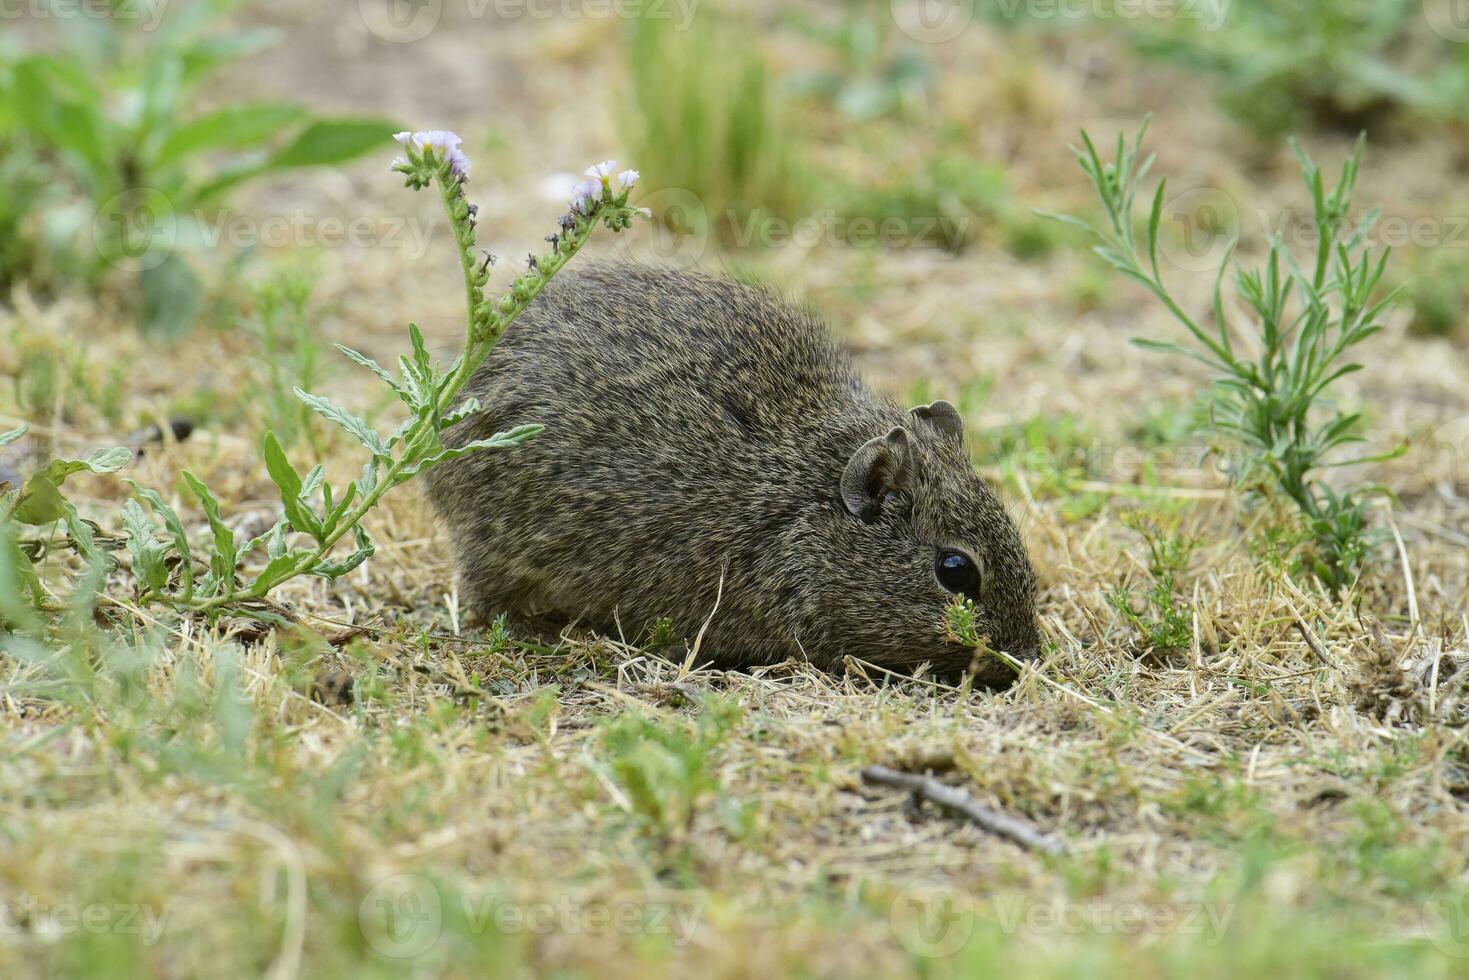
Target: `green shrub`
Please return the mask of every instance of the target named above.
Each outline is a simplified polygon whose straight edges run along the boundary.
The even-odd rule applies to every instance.
[[[1363,441],[1361,412],[1345,412],[1331,400],[1335,381],[1362,368],[1349,360],[1352,349],[1382,329],[1381,321],[1396,296],[1379,289],[1390,249],[1375,254],[1365,241],[1377,217],[1375,209],[1357,226],[1347,221],[1363,146],[1360,140],[1335,187],[1328,191],[1321,172],[1303,151],[1296,149],[1313,207],[1316,249],[1303,266],[1275,235],[1261,269],[1235,271],[1235,289],[1250,318],[1246,329],[1255,354],[1237,348],[1221,288],[1234,252],[1228,248],[1215,280],[1210,324],[1200,324],[1182,308],[1161,278],[1157,252],[1166,181],[1158,181],[1142,239],[1136,227],[1135,201],[1153,158],[1138,158],[1145,126],[1130,147],[1119,135],[1114,160],[1104,162],[1086,133],[1075,157],[1098,193],[1108,221],[1102,230],[1073,217],[1052,215],[1089,232],[1101,241],[1095,251],[1123,275],[1147,288],[1193,338],[1188,346],[1150,338],[1133,341],[1146,349],[1186,357],[1203,364],[1215,374],[1210,393],[1209,430],[1221,449],[1232,446],[1244,451],[1226,456],[1236,486],[1247,492],[1278,491],[1295,503],[1309,535],[1309,545],[1297,556],[1300,564],[1336,593],[1355,580],[1372,540],[1365,508],[1370,487],[1356,486],[1339,492],[1319,477],[1323,469],[1390,458],[1402,449],[1380,456],[1340,460],[1334,452],[1344,445]]]
[[[814,69],[794,74],[785,85],[793,95],[818,97],[831,103],[845,118],[864,121],[892,113],[912,112],[926,95],[934,73],[916,50],[895,51],[896,25],[888,0],[846,0],[840,19],[833,25],[795,6],[784,11],[784,21],[828,53],[832,67]]]
[[[1138,18],[1133,38],[1140,51],[1167,59],[1212,79],[1221,106],[1264,141],[1272,142],[1311,125],[1355,131],[1383,117],[1399,115],[1431,120],[1463,119],[1469,111],[1469,53],[1432,32],[1419,0],[1299,0],[1285,4],[1261,0],[1219,0],[1212,16]]]

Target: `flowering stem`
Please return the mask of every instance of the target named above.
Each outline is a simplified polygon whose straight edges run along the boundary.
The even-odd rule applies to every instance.
[[[467,323],[464,347],[447,376],[428,366],[418,333],[413,327],[418,374],[399,385],[390,381],[415,415],[388,443],[369,433],[363,440],[374,452],[363,480],[353,484],[352,491],[362,490],[353,507],[332,509],[330,486],[323,488],[326,504],[323,513],[294,511],[288,500],[289,530],[310,532],[317,542],[313,549],[282,555],[273,552],[273,562],[244,589],[236,589],[232,576],[215,595],[170,597],[175,605],[197,612],[213,613],[233,604],[262,600],[276,585],[302,574],[318,573],[334,577],[355,565],[338,563],[327,573],[329,552],[352,530],[359,536],[358,560],[371,553],[371,547],[357,527],[386,493],[433,464],[444,449],[440,434],[459,395],[509,326],[534,301],[549,280],[578,252],[599,221],[615,231],[627,227],[635,210],[627,206],[627,192],[637,175],[630,171],[620,178],[620,193],[614,193],[605,174],[594,189],[579,193],[560,235],[551,236],[552,249],[539,258],[532,257],[528,268],[494,304],[484,300],[489,266],[477,266],[474,213],[462,191],[468,163],[455,155],[457,144],[444,153],[413,147],[396,168],[408,175],[409,187],[423,188],[432,180],[439,185],[441,199],[454,231],[466,293]],[[535,433],[519,431],[504,434],[506,447]],[[380,463],[387,468],[379,475],[375,470]],[[289,472],[289,463],[279,462]]]

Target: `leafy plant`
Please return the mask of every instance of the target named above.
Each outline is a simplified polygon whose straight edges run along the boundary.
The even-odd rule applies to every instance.
[[[1104,163],[1086,132],[1074,154],[1097,191],[1108,222],[1102,230],[1071,216],[1051,215],[1088,231],[1102,242],[1094,250],[1116,270],[1150,291],[1184,328],[1194,343],[1187,346],[1155,339],[1134,339],[1144,349],[1191,358],[1215,372],[1209,404],[1209,425],[1215,434],[1247,451],[1230,463],[1235,485],[1249,492],[1272,487],[1295,503],[1311,539],[1298,561],[1335,593],[1354,581],[1372,541],[1365,510],[1368,486],[1336,491],[1319,477],[1323,469],[1386,459],[1402,452],[1340,460],[1334,452],[1342,446],[1363,441],[1362,415],[1331,404],[1332,384],[1362,367],[1349,360],[1352,349],[1376,333],[1396,294],[1377,295],[1390,250],[1374,253],[1365,240],[1378,214],[1375,209],[1354,225],[1347,220],[1364,143],[1360,139],[1334,187],[1328,189],[1320,169],[1293,143],[1312,202],[1317,247],[1303,268],[1278,237],[1272,235],[1262,268],[1235,271],[1235,290],[1250,320],[1246,332],[1232,327],[1221,285],[1233,258],[1233,244],[1226,252],[1215,279],[1210,326],[1202,325],[1186,312],[1162,280],[1157,255],[1166,181],[1158,182],[1141,240],[1135,227],[1135,202],[1153,158],[1139,159],[1146,123],[1130,147],[1119,135],[1114,159]],[[1242,331],[1251,339],[1253,354],[1236,345]]]
[[[1153,581],[1142,593],[1143,607],[1141,612],[1134,609],[1133,591],[1119,584],[1106,598],[1108,602],[1139,634],[1146,649],[1162,652],[1186,649],[1192,641],[1193,630],[1188,610],[1176,597],[1176,578],[1184,569],[1196,542],[1175,533],[1176,529],[1144,518],[1135,513],[1124,514],[1123,522],[1141,534],[1149,550],[1148,571]]]
[[[578,198],[544,253],[497,300],[485,297],[490,263],[476,260],[475,212],[463,190],[469,164],[452,133],[401,134],[407,153],[395,166],[414,190],[436,184],[453,227],[466,291],[467,326],[463,349],[446,368],[434,363],[417,324],[409,324],[412,354],[400,357],[397,378],[364,354],[339,345],[340,352],[378,377],[405,406],[409,417],[392,433],[383,435],[362,419],[324,397],[296,388],[295,395],[311,410],[357,439],[368,452],[360,477],[339,489],[326,480],[322,463],[302,475],[288,459],[277,435],[267,430],[262,441],[264,464],[281,495],[283,514],[269,531],[241,545],[222,519],[217,500],[203,482],[187,471],[182,477],[205,512],[213,539],[196,561],[178,515],[157,492],[134,486],[139,496],[164,525],[163,539],[137,500],[124,505],[124,521],[141,599],[206,613],[258,603],[278,585],[303,573],[333,579],[352,571],[375,552],[361,521],[385,493],[435,465],[476,451],[511,448],[535,436],[542,427],[528,424],[453,448],[444,446],[443,430],[479,411],[477,400],[456,401],[460,391],[508,326],[582,246],[598,222],[617,232],[627,227],[637,211],[626,203],[636,172],[624,172],[613,186],[611,161],[592,169],[596,176],[578,187]],[[260,551],[266,563],[253,577],[241,582],[243,562]],[[335,546],[350,534],[355,548],[345,557],[332,557]],[[292,535],[305,535],[306,546],[294,545]]]
[[[205,0],[172,12],[154,30],[143,30],[125,17],[72,18],[58,38],[59,52],[18,55],[0,66],[0,167],[17,167],[33,156],[51,165],[51,191],[64,190],[72,203],[48,209],[46,234],[52,239],[88,243],[85,276],[94,283],[112,266],[134,275],[143,327],[161,333],[182,331],[192,323],[203,301],[203,287],[181,253],[205,245],[204,214],[244,181],[294,168],[338,164],[370,151],[392,125],[377,119],[316,118],[298,104],[245,102],[202,113],[193,107],[200,84],[226,63],[272,44],[274,32],[227,29],[217,20],[239,0]]]
[[[753,809],[730,798],[724,791],[715,768],[719,749],[743,715],[738,704],[710,696],[705,698],[696,724],[656,723],[633,711],[620,715],[604,728],[602,747],[608,776],[623,793],[634,817],[644,829],[672,842],[683,838],[709,801],[713,801],[726,831],[738,838],[750,831]]]
[[[323,347],[317,335],[310,300],[319,273],[313,265],[295,260],[281,264],[250,289],[254,315],[244,319],[244,326],[259,342],[258,364],[267,428],[276,433],[282,447],[288,450],[304,439],[318,456],[325,451],[318,433],[320,418],[312,408],[295,395],[295,390],[309,391],[318,386],[324,374],[321,358]]]
[[[0,296],[6,296],[13,284],[35,275],[44,264],[44,252],[41,240],[42,206],[49,195],[50,188],[46,170],[30,152],[8,142],[4,136],[4,122],[0,119],[0,186],[6,187],[6,193],[0,196]],[[5,90],[4,66],[0,64],[0,104]]]
[[[1140,51],[1168,59],[1212,78],[1221,106],[1263,140],[1274,141],[1309,124],[1357,129],[1379,115],[1400,114],[1433,120],[1464,119],[1469,85],[1469,60],[1450,42],[1431,31],[1417,0],[1379,0],[1348,3],[1332,0],[1272,3],[1267,0],[1234,0],[1203,16],[1136,19],[1133,38]]]
[[[840,21],[832,26],[795,7],[785,12],[785,21],[829,51],[837,66],[829,69],[815,69],[796,75],[787,81],[788,90],[797,95],[814,95],[830,101],[848,119],[865,120],[910,108],[925,95],[932,79],[931,68],[916,51],[892,52],[896,26],[889,3],[878,0],[846,0]]]

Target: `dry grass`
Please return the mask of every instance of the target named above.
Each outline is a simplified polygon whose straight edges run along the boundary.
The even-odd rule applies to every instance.
[[[974,694],[853,664],[840,676],[795,664],[731,674],[635,638],[570,636],[551,649],[461,623],[445,536],[410,486],[370,520],[379,555],[338,584],[292,583],[278,596],[301,626],[292,632],[227,620],[216,628],[133,607],[121,572],[98,613],[121,637],[86,663],[126,663],[129,643],[152,658],[128,671],[0,658],[0,972],[186,976],[793,974],[1245,975],[1458,976],[1465,962],[1436,901],[1460,897],[1469,838],[1469,621],[1469,492],[1462,466],[1431,434],[1463,414],[1469,364],[1460,343],[1411,339],[1396,322],[1349,396],[1369,402],[1377,441],[1410,443],[1407,456],[1354,473],[1397,494],[1377,519],[1395,532],[1354,592],[1336,603],[1262,555],[1280,514],[1239,504],[1166,419],[1186,410],[1200,378],[1126,346],[1131,334],[1170,329],[1127,288],[1098,287],[1074,253],[1023,264],[986,241],[955,258],[927,249],[706,257],[706,265],[751,265],[825,310],[879,384],[947,393],[984,377],[989,393],[966,406],[978,461],[1011,494],[1042,578],[1048,654],[1005,694]],[[169,493],[181,468],[204,476],[240,522],[258,521],[276,499],[253,449],[260,403],[249,338],[215,326],[166,350],[148,349],[103,301],[34,301],[21,291],[0,312],[0,333],[78,353],[80,378],[64,384],[27,445],[36,453],[106,444],[179,407],[206,406],[213,418],[184,444],[149,444],[127,475]],[[1080,37],[1046,47],[975,32],[933,52],[949,117],[976,120],[973,148],[1003,163],[1025,202],[1052,209],[1084,199],[1063,146],[1079,123],[1103,131],[1190,83],[1117,65],[1115,47]],[[440,31],[441,71],[394,95],[421,115],[518,139],[545,127],[520,164],[474,182],[493,250],[518,256],[555,207],[536,198],[541,171],[607,155],[615,135],[572,124],[556,82],[606,79],[616,65],[590,25],[515,25],[482,36],[502,67],[492,111],[458,97],[455,31]],[[387,248],[326,250],[320,334],[386,355],[412,316],[447,348],[457,333],[457,292],[441,241],[420,262]],[[1156,120],[1162,167],[1268,207],[1297,206],[1289,167],[1241,165],[1213,111],[1182,103]],[[1148,649],[1106,596],[1150,584],[1142,538],[1122,522],[1134,512],[1200,541],[1177,584],[1189,640],[1175,651]],[[871,763],[928,772],[1066,841],[1064,857],[1035,856],[857,777]],[[395,215],[421,204],[373,165],[262,190],[243,214]],[[1454,178],[1437,143],[1371,150],[1359,197],[1400,213],[1450,211]],[[260,73],[257,87],[293,84],[302,95],[361,39],[302,58],[334,30],[314,20],[275,57],[298,77]],[[107,524],[126,488],[103,478],[77,484],[85,511]],[[91,395],[111,365],[128,364],[119,424],[107,422]],[[368,410],[346,366],[327,383],[332,396]],[[67,925],[66,906],[92,910],[99,926]],[[0,385],[0,425],[23,410]],[[333,442],[329,462],[351,474],[352,452]],[[0,348],[0,375],[19,372],[18,352]],[[1097,108],[1070,109],[1085,86]]]

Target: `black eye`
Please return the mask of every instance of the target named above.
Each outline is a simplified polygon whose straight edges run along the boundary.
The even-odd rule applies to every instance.
[[[966,554],[952,550],[939,551],[936,563],[936,575],[941,585],[950,592],[962,594],[976,601],[979,597],[980,575],[977,563]]]

